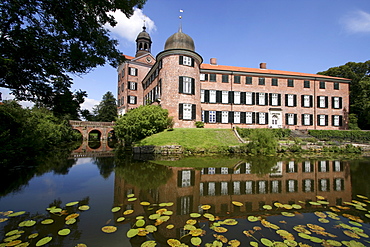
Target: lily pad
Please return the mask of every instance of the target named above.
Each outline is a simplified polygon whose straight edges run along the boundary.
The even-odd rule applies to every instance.
[[[20,225],[17,226],[22,227],[26,226],[24,227],[30,227],[36,224],[36,221],[32,220],[27,220],[25,221],[24,221],[18,224]]]
[[[190,213],[190,217],[195,218],[201,217],[201,214],[197,213]]]
[[[36,246],[42,246],[48,243],[52,240],[52,237],[48,236],[49,237],[45,237],[39,240],[36,244]]]
[[[67,228],[63,229],[62,229],[58,231],[58,235],[65,236],[70,234],[71,230]]]
[[[174,228],[175,226],[172,224],[170,224],[166,226],[166,229],[170,229],[169,230]]]
[[[77,221],[76,218],[73,218],[69,219],[65,222],[67,225],[71,225],[75,223]]]
[[[236,201],[232,201],[232,204],[236,206],[240,206],[238,207],[243,206],[243,203]]]
[[[135,196],[134,194],[129,194],[128,193],[127,198],[131,198]]]
[[[117,229],[117,227],[113,226],[104,226],[103,228],[102,226],[102,231],[106,233],[112,233],[116,231]]]
[[[125,217],[120,217],[115,221],[120,222],[121,222],[125,220]]]
[[[157,227],[153,225],[147,225],[145,228],[145,230],[149,232],[149,233],[153,233],[153,232],[157,231]]]
[[[116,212],[120,211],[121,209],[121,207],[117,206],[118,207],[113,207],[111,210],[111,212],[115,213]]]
[[[83,206],[79,206],[78,209],[82,211],[90,210],[88,209],[91,208],[87,205],[81,205]]]
[[[73,206],[79,203],[78,201],[73,201],[75,202],[70,202],[65,205],[67,206]]]
[[[149,202],[143,201],[145,202],[140,202],[140,205],[145,206],[149,206],[150,204],[150,202]]]
[[[262,244],[264,244],[266,246],[273,246],[274,244],[272,241],[266,238],[261,238],[261,240],[260,240]]]
[[[127,210],[123,212],[123,215],[127,215],[132,213],[135,211],[133,210]]]
[[[136,223],[135,223],[137,227],[141,227],[145,225],[145,220],[140,219],[139,221],[138,219]]]
[[[198,246],[202,243],[202,239],[199,237],[192,237],[191,239],[191,243],[196,246]]]
[[[12,213],[6,216],[10,217],[13,217],[25,214],[27,212],[25,211],[19,211],[17,212]]]
[[[40,235],[38,233],[35,233],[31,234],[27,237],[30,239],[32,239],[37,237]]]
[[[212,207],[209,205],[203,205],[202,204],[201,209],[206,210],[210,209]]]
[[[255,222],[259,220],[259,218],[254,216],[248,216],[248,220],[251,222]]]
[[[271,210],[272,208],[272,206],[270,205],[263,205],[263,208],[267,210]]]
[[[128,200],[129,202],[136,201],[138,199],[136,198],[132,197],[134,198],[129,198]]]
[[[42,221],[41,220],[41,224],[46,224],[44,225],[48,224],[51,224],[55,221],[52,219],[46,219]]]
[[[140,247],[155,247],[156,246],[156,242],[153,240],[147,240],[149,241],[144,241],[146,242],[142,243]]]
[[[139,230],[137,229],[131,229],[126,233],[128,234],[126,234],[128,238],[131,238],[135,236],[139,233]]]
[[[67,216],[66,217],[65,219],[66,221],[70,219],[79,217],[79,214],[78,213],[75,213],[71,214]]]

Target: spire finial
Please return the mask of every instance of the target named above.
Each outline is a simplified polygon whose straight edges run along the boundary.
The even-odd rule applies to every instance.
[[[183,11],[181,8],[179,12],[180,12],[179,20],[180,18],[179,28],[179,32],[182,32],[182,18],[181,13],[183,13]]]
[[[142,21],[144,22],[143,25],[143,31],[146,31],[145,19]]]

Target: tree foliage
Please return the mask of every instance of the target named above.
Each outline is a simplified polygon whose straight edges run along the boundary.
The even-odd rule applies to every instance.
[[[17,99],[37,101],[41,102],[47,106],[57,103],[56,97],[61,95],[71,88],[72,80],[70,74],[83,74],[98,66],[103,65],[107,62],[116,67],[122,57],[116,47],[117,41],[110,38],[109,32],[105,27],[106,23],[115,27],[116,21],[112,13],[116,11],[121,11],[128,17],[133,14],[134,7],[142,8],[146,0],[128,0],[106,1],[84,0],[3,0],[0,5],[0,87],[5,87],[10,89]]]
[[[361,129],[370,129],[370,60],[364,62],[354,63],[356,62],[349,62],[344,65],[339,66],[330,68],[326,71],[320,72],[318,74],[338,77],[347,78],[352,80],[350,86],[350,112],[357,115],[358,119],[358,124]]]
[[[114,121],[116,120],[117,116],[117,107],[116,100],[113,95],[109,90],[107,93],[103,95],[102,101],[95,107],[94,112],[95,113],[96,113],[95,117],[95,121],[109,122]]]
[[[248,152],[254,154],[270,155],[276,153],[278,145],[278,141],[273,132],[269,131],[269,129],[256,129],[256,131],[252,132],[249,138],[250,141],[247,146],[248,148]]]
[[[144,106],[140,106],[137,108],[129,110],[126,114],[117,120],[115,128],[115,133],[117,137],[125,142],[125,145],[130,145],[134,142],[142,139],[146,137],[162,131],[169,127],[173,126],[173,120],[168,115],[168,110],[164,109],[157,105],[146,105]]]
[[[14,157],[21,157],[29,155],[36,155],[41,152],[46,151],[61,145],[66,142],[72,141],[76,138],[75,133],[69,125],[68,120],[62,120],[54,116],[52,112],[44,108],[39,108],[35,107],[31,109],[24,109],[19,104],[14,101],[4,101],[4,105],[0,105],[0,142],[2,145],[0,152],[1,162]]]

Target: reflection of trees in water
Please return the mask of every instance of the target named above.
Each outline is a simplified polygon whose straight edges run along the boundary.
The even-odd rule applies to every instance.
[[[130,161],[132,162],[125,162],[125,164],[121,164],[115,167],[115,174],[123,178],[126,182],[139,188],[143,190],[150,189],[156,189],[161,185],[166,184],[168,180],[172,175],[172,170],[165,166],[160,165],[149,162],[137,162]]]
[[[277,162],[281,160],[281,158],[274,156],[248,156],[245,161],[251,164],[251,172],[252,174],[263,175],[271,173],[275,171],[274,168],[276,166]]]
[[[370,171],[369,158],[363,158],[365,159],[354,160],[356,161],[351,161],[351,167],[350,165],[351,174],[352,180],[351,178],[352,186],[352,193],[353,195],[362,194],[370,198],[370,186],[363,186],[369,184]]]
[[[22,189],[35,175],[40,176],[45,173],[52,171],[57,174],[68,174],[70,168],[76,163],[76,159],[68,159],[71,150],[61,150],[55,151],[49,152],[42,155],[38,155],[37,157],[24,157],[23,161],[16,159],[13,161],[9,161],[9,165],[0,166],[0,196],[4,196],[9,193],[18,191]]]
[[[100,175],[105,179],[107,179],[114,170],[115,164],[115,158],[113,157],[94,157],[92,160],[93,163],[96,164],[99,169]]]

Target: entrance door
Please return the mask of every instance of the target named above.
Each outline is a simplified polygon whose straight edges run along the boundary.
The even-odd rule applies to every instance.
[[[281,111],[271,111],[270,109],[269,116],[269,127],[272,128],[282,128],[282,116]]]

